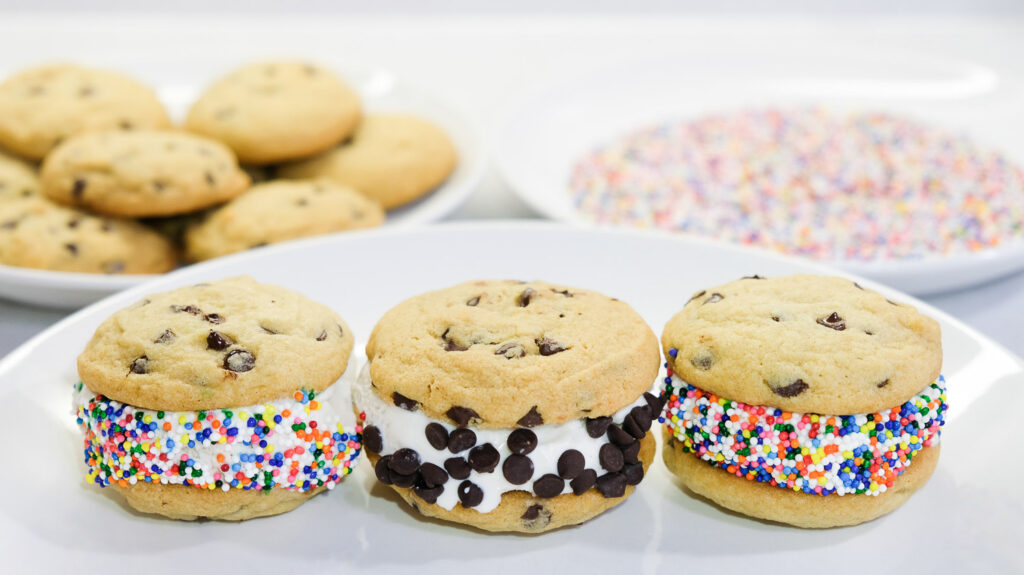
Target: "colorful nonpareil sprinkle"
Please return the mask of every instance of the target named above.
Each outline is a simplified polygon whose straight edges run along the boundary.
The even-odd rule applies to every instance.
[[[972,252],[1024,240],[1024,170],[997,153],[977,148],[969,139],[904,118],[880,113],[838,114],[818,109],[789,111],[770,109],[707,116],[693,121],[668,123],[641,129],[585,155],[574,166],[569,183],[574,205],[585,218],[597,223],[678,230],[823,260],[886,260]]]
[[[84,452],[88,481],[104,487],[113,484],[124,486],[140,482],[183,485],[227,491],[231,489],[258,490],[287,489],[305,492],[320,487],[333,488],[340,479],[351,472],[361,449],[361,426],[357,425],[354,433],[346,432],[333,409],[312,391],[296,391],[294,397],[249,407],[191,412],[169,412],[141,409],[94,394],[80,382],[75,387],[76,420],[85,433]]]
[[[904,472],[921,449],[938,443],[946,409],[945,380],[941,377],[912,399],[886,412],[852,415],[825,415],[788,412],[770,407],[749,405],[719,397],[687,384],[669,371],[665,384],[668,401],[660,421],[667,425],[684,450],[735,476],[809,494],[830,495],[862,494],[877,495],[892,487],[896,478]]]

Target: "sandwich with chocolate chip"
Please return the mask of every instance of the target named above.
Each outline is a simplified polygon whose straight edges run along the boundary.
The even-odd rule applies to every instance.
[[[206,518],[236,521],[290,511],[318,493],[335,487],[354,467],[361,449],[359,430],[347,405],[336,405],[334,385],[345,370],[354,343],[351,333],[337,313],[290,290],[239,277],[154,294],[116,313],[100,325],[78,360],[79,381],[74,390],[74,404],[84,441],[87,484],[111,489],[137,510],[183,520]]]
[[[390,310],[377,324],[366,347],[369,361],[353,387],[353,404],[364,425],[364,444],[379,481],[394,488],[406,502],[422,514],[491,531],[542,532],[587,521],[625,500],[642,480],[655,454],[655,439],[650,430],[664,403],[654,392],[660,358],[655,335],[639,315],[626,303],[591,291],[542,282],[474,281],[413,297]]]
[[[940,325],[908,305],[900,304],[844,278],[799,275],[774,278],[749,277],[696,293],[666,326],[661,339],[666,358],[663,458],[667,466],[690,490],[738,513],[802,527],[819,528],[852,525],[868,521],[895,510],[928,481],[937,464],[946,409]]]

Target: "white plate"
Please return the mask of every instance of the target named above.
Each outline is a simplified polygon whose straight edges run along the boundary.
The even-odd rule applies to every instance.
[[[359,92],[367,112],[406,112],[432,120],[446,131],[456,148],[459,160],[453,173],[441,186],[418,201],[388,212],[385,226],[408,226],[439,220],[455,210],[481,182],[486,165],[486,154],[480,142],[477,129],[469,119],[444,102],[418,88],[401,81],[389,72],[378,69],[339,68],[339,72]],[[0,265],[0,297],[26,303],[65,309],[76,309],[130,286],[137,285],[153,277],[148,275],[112,275],[40,271],[17,267]],[[191,103],[205,86],[225,70],[221,70],[209,76],[190,79],[190,83],[157,85],[160,97],[176,120],[183,119]],[[154,72],[154,76],[159,82],[159,74]]]
[[[376,573],[577,573],[736,572],[759,565],[786,572],[816,564],[836,573],[913,569],[913,573],[1006,571],[1023,567],[1019,524],[1024,512],[1024,459],[1006,451],[1015,448],[1019,424],[1009,413],[1024,403],[1024,364],[997,345],[934,308],[883,288],[888,297],[911,302],[942,323],[950,409],[939,466],[933,478],[906,505],[890,515],[862,526],[831,530],[801,530],[744,518],[724,511],[681,490],[658,458],[636,493],[623,504],[586,524],[536,537],[487,534],[421,518],[375,482],[365,460],[340,487],[288,514],[236,524],[174,522],[128,512],[109,491],[85,485],[80,436],[70,412],[71,385],[75,382],[75,358],[97,325],[108,315],[152,292],[240,273],[293,288],[338,310],[355,331],[360,349],[376,320],[389,308],[410,295],[474,278],[538,278],[592,288],[632,303],[657,332],[697,289],[751,274],[828,273],[828,269],[778,255],[666,234],[571,229],[557,225],[489,222],[316,238],[237,255],[186,269],[97,303],[49,329],[0,361],[0,434],[6,455],[0,482],[0,554],[6,572],[68,572],[120,565],[141,571],[180,573],[182,569],[257,571]]]
[[[739,43],[717,43],[700,52],[663,53],[645,60],[606,64],[598,70],[571,73],[522,97],[509,111],[495,148],[497,167],[511,187],[531,206],[552,219],[588,225],[572,204],[569,186],[571,168],[579,158],[597,146],[637,128],[673,119],[695,118],[708,113],[771,106],[787,107],[821,105],[834,110],[886,110],[969,135],[982,146],[998,149],[1024,165],[1024,136],[1013,119],[1024,115],[1024,82],[977,64],[876,51],[867,46],[817,45],[813,49],[781,41],[751,49]],[[867,262],[845,260],[828,262],[921,296],[980,283],[1024,267],[1024,240],[998,248],[961,255]]]

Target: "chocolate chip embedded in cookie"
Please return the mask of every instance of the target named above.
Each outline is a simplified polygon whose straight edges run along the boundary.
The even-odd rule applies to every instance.
[[[249,177],[239,168],[233,153],[221,143],[205,138],[180,132],[138,131],[129,132],[109,131],[88,133],[71,138],[48,155],[41,169],[42,190],[52,200],[66,205],[81,206],[100,213],[118,216],[144,217],[174,215],[193,211],[221,203],[236,197],[249,187]]]
[[[737,512],[803,527],[829,527],[861,523],[896,509],[929,479],[938,458],[941,429],[945,420],[945,381],[939,374],[943,354],[938,323],[907,305],[895,305],[881,295],[843,278],[802,275],[776,278],[748,278],[699,292],[667,323],[662,338],[668,369],[663,397],[669,398],[664,413],[666,448],[663,453],[666,464],[691,490]]]
[[[19,72],[0,83],[0,146],[32,160],[40,160],[53,148],[68,138],[84,132],[103,130],[163,129],[172,126],[168,116],[153,91],[132,79],[111,71],[66,65],[48,65]]]
[[[15,200],[25,199],[39,196],[39,182],[35,169],[28,163],[0,151],[0,203]]]
[[[352,134],[361,118],[361,107],[358,97],[336,74],[324,68],[306,62],[283,61],[252,64],[240,68],[219,79],[204,92],[192,107],[185,122],[186,129],[225,142],[246,164],[266,164],[301,158],[322,152],[340,143]]]
[[[60,271],[102,274],[139,274],[162,273],[173,269],[178,263],[178,253],[171,243],[155,232],[133,221],[96,216],[85,212],[53,204],[38,196],[34,196],[18,201],[0,201],[0,263],[15,266]]]
[[[242,196],[212,211],[206,218],[190,227],[185,234],[187,258],[193,261],[204,260],[255,247],[297,238],[378,226],[384,221],[384,212],[376,202],[365,198],[349,188],[327,180],[299,181],[276,180],[254,186]]]
[[[493,531],[541,532],[585,521],[622,501],[640,481],[653,458],[655,443],[649,431],[662,403],[649,392],[658,368],[657,343],[650,329],[627,304],[590,291],[539,282],[478,281],[417,296],[389,311],[379,322],[366,349],[370,360],[353,389],[353,403],[365,422],[368,452],[381,482],[391,486],[421,513]]]
[[[319,156],[281,167],[279,173],[284,178],[327,178],[348,186],[377,201],[387,210],[413,201],[440,186],[454,170],[457,160],[456,151],[447,135],[435,125],[425,120],[411,116],[388,114],[374,114],[365,118],[349,141]]]

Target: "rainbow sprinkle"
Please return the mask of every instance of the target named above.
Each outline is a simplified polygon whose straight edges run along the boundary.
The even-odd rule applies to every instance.
[[[256,490],[287,489],[305,492],[320,487],[333,488],[340,479],[351,472],[361,449],[361,426],[357,425],[354,434],[348,434],[331,410],[326,410],[313,391],[296,391],[294,397],[249,407],[191,412],[169,412],[141,409],[94,394],[80,382],[74,387],[77,422],[85,433],[84,458],[88,467],[87,480],[102,487],[114,484],[124,487],[139,482],[184,485],[205,489],[227,491],[231,489]]]
[[[667,425],[686,453],[693,453],[705,461],[738,477],[809,494],[856,494],[879,495],[892,487],[896,478],[904,472],[921,449],[938,443],[946,409],[945,380],[941,377],[907,402],[886,412],[852,415],[823,415],[798,413],[731,401],[703,391],[679,379],[670,370],[664,382],[668,400],[661,421]]]
[[[858,261],[911,258],[980,251],[1024,239],[1024,171],[999,154],[978,149],[970,140],[903,118],[881,113],[836,114],[817,109],[788,111],[769,109],[708,116],[693,121],[668,123],[642,129],[585,155],[574,166],[569,183],[574,205],[585,218],[597,223],[678,230],[823,260]]]

